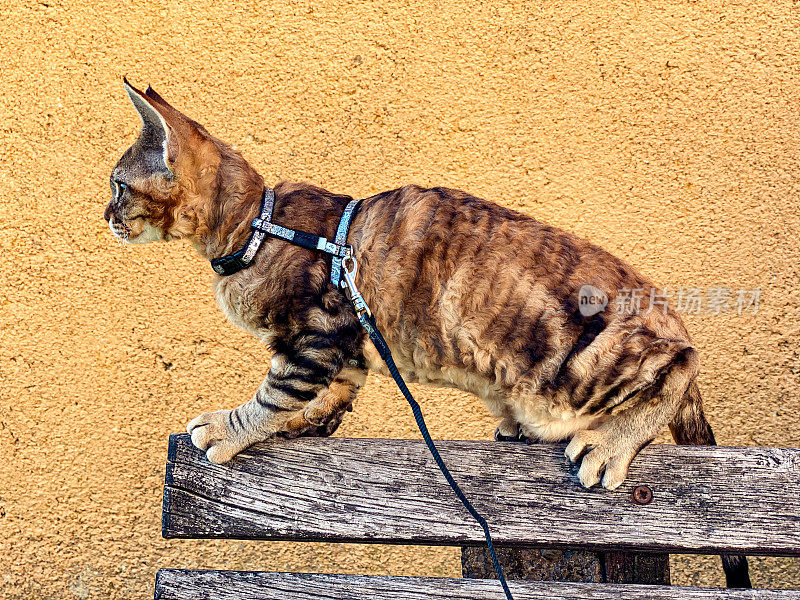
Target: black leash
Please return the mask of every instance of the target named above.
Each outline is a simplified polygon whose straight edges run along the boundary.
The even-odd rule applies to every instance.
[[[369,308],[355,285],[357,266],[351,246],[346,243],[349,226],[360,204],[361,200],[353,200],[346,207],[340,221],[334,243],[320,236],[279,226],[271,222],[275,198],[273,189],[265,188],[261,203],[260,216],[252,222],[252,232],[245,246],[236,253],[211,260],[212,268],[220,275],[231,275],[249,266],[266,236],[278,238],[311,250],[321,251],[332,256],[331,281],[336,288],[342,290],[354,306],[360,322],[386,364],[395,382],[410,406],[420,432],[431,454],[454,493],[470,514],[482,528],[495,571],[504,591],[507,600],[513,599],[496,553],[487,522],[474,507],[460,488],[445,464],[428,431],[420,406],[411,394],[397,368],[388,345],[379,331]]]
[[[364,312],[359,315],[359,320],[386,364],[395,382],[410,406],[418,427],[427,446],[436,463],[455,494],[467,510],[482,528],[485,538],[497,576],[503,588],[507,600],[513,599],[497,556],[487,522],[477,511],[460,488],[442,459],[439,452],[430,435],[422,414],[421,408],[408,389],[395,364],[390,349],[371,316]]]

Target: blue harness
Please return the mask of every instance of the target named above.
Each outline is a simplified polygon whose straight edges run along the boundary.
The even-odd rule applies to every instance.
[[[271,222],[275,199],[274,190],[266,187],[262,199],[260,216],[252,221],[252,232],[245,247],[234,253],[211,261],[212,268],[218,275],[231,275],[249,266],[252,262],[265,237],[274,237],[311,250],[323,252],[332,256],[331,281],[336,288],[342,290],[354,306],[360,322],[383,359],[398,387],[411,407],[416,423],[431,454],[456,496],[482,528],[496,573],[508,600],[513,599],[496,554],[487,522],[476,510],[461,490],[443,461],[429,433],[422,414],[421,408],[408,389],[397,368],[388,345],[377,326],[369,308],[355,285],[357,267],[352,247],[346,243],[350,225],[362,200],[352,200],[346,207],[340,220],[334,243],[325,238],[305,232],[286,228]]]
[[[250,223],[252,230],[248,240],[244,247],[235,253],[211,260],[212,269],[219,275],[231,275],[249,266],[266,236],[284,240],[308,249],[324,252],[333,256],[331,275],[331,280],[335,287],[340,288],[342,263],[345,257],[352,256],[352,247],[346,245],[346,240],[352,218],[362,200],[353,200],[346,207],[338,226],[335,242],[331,242],[323,237],[301,231],[289,229],[272,223],[275,198],[274,190],[266,187],[262,197],[260,215]]]

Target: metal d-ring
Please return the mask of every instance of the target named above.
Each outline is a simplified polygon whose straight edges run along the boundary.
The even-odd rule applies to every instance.
[[[343,259],[342,266],[343,264],[344,271],[350,275],[354,281],[356,277],[358,269],[358,265],[350,250],[347,255]]]

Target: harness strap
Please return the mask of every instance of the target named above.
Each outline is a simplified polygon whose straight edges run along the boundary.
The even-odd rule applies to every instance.
[[[224,276],[234,274],[250,265],[265,236],[265,232],[260,230],[252,229],[249,239],[243,248],[232,254],[210,260],[212,268],[217,274]],[[265,188],[262,196],[260,212],[260,219],[270,222],[274,205],[274,191],[270,188]]]
[[[340,246],[345,246],[350,225],[353,215],[360,204],[363,200],[353,200],[346,206],[339,223],[335,239],[335,243]],[[336,256],[332,259],[331,272],[331,281],[336,288],[341,287],[342,279],[342,269],[343,257]]]
[[[251,224],[252,231],[248,240],[244,247],[235,253],[211,260],[211,266],[218,275],[231,275],[240,271],[249,266],[263,242],[264,238],[268,236],[284,240],[307,249],[324,252],[333,256],[338,262],[335,269],[332,269],[332,280],[338,288],[338,279],[333,280],[333,272],[340,273],[343,258],[350,255],[351,250],[345,243],[350,220],[359,201],[351,201],[345,210],[347,221],[340,221],[336,244],[331,242],[324,237],[302,231],[289,229],[271,222],[275,199],[274,189],[265,187],[262,198],[260,214]]]

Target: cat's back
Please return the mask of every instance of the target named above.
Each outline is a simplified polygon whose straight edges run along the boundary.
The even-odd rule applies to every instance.
[[[354,232],[354,242],[364,261],[381,271],[380,278],[385,285],[396,278],[407,294],[426,299],[439,286],[458,286],[460,281],[473,290],[487,288],[494,297],[519,293],[536,294],[546,291],[568,304],[577,299],[578,288],[589,284],[612,296],[622,288],[648,288],[652,285],[632,267],[603,249],[571,233],[538,221],[532,217],[458,190],[441,187],[427,188],[411,185],[372,196],[364,201],[361,218]]]
[[[422,365],[433,374],[451,367],[476,371],[491,381],[505,380],[512,386],[520,373],[537,373],[541,383],[556,378],[572,349],[592,346],[593,352],[609,353],[636,331],[646,331],[645,338],[682,339],[687,336],[679,317],[672,310],[647,310],[651,284],[626,263],[588,241],[523,214],[457,190],[408,186],[367,198],[355,225],[352,239],[361,271],[359,286],[409,372]],[[613,303],[624,290],[639,290],[641,313],[632,315],[616,310]],[[600,315],[579,306],[581,291],[589,285],[610,304]]]

